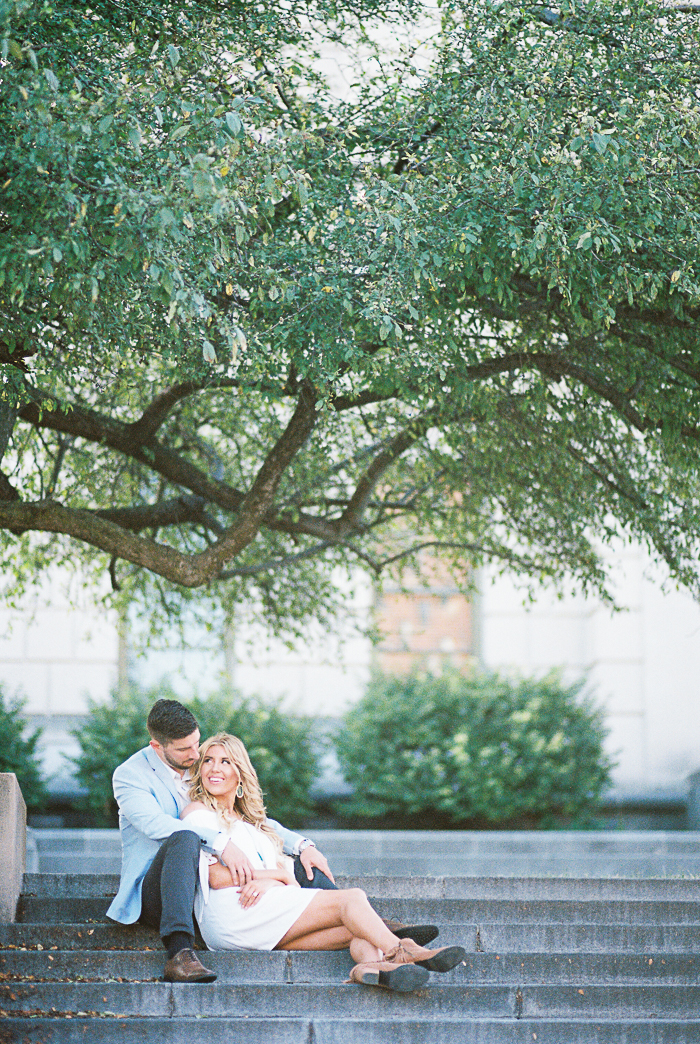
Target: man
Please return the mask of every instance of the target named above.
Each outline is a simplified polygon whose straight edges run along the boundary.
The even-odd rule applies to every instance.
[[[163,979],[173,982],[212,982],[217,976],[203,965],[194,951],[195,932],[193,909],[199,869],[200,847],[215,854],[230,869],[235,887],[252,880],[253,868],[244,853],[228,839],[227,835],[213,828],[194,832],[179,819],[179,814],[188,802],[189,771],[198,759],[200,732],[195,718],[187,708],[175,700],[158,700],[146,719],[151,742],[118,767],[113,776],[114,793],[118,805],[122,847],[122,870],[119,890],[107,913],[112,920],[127,924],[138,921],[159,931],[168,954]],[[267,820],[283,841],[284,853],[295,857],[296,878],[309,887],[335,887],[329,864],[310,839],[288,830],[273,820]],[[398,926],[406,936],[412,932],[429,941],[438,933],[435,926]]]

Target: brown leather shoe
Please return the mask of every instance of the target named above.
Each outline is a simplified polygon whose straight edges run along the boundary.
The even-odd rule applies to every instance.
[[[355,965],[350,972],[350,978],[346,981],[360,984],[380,986],[398,992],[411,992],[425,985],[429,977],[427,971],[411,963],[396,964],[385,961],[366,962]]]
[[[467,955],[465,949],[459,946],[445,947],[433,950],[427,949],[416,944],[414,940],[408,938],[402,940],[394,950],[385,954],[386,961],[399,964],[408,963],[414,963],[430,971],[447,972],[466,959]]]
[[[407,925],[395,920],[382,919],[385,926],[396,936],[401,939],[410,938],[420,945],[423,946],[435,939],[439,932],[439,928],[435,925],[430,924],[412,925]]]
[[[167,982],[178,982],[193,983],[202,982],[206,983],[215,981],[218,975],[203,966],[192,948],[184,948],[167,961],[164,970],[163,979]]]

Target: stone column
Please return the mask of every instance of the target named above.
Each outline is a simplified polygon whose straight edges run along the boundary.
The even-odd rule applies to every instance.
[[[0,773],[0,923],[14,922],[25,870],[27,829],[26,824],[26,807],[16,775],[12,773]]]
[[[694,831],[700,831],[700,769],[688,777],[689,789],[687,803],[687,829]]]

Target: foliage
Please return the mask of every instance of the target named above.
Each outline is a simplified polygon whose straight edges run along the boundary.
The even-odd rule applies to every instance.
[[[200,724],[203,738],[223,730],[236,735],[244,742],[258,775],[269,815],[286,826],[302,826],[305,818],[313,809],[310,791],[319,771],[316,748],[310,733],[311,722],[308,718],[284,712],[280,702],[253,698],[234,697],[229,693],[222,693],[206,700],[194,699],[187,703]]]
[[[600,711],[581,695],[582,682],[567,687],[553,674],[541,680],[527,679],[514,683],[494,673],[463,675],[450,670],[438,677],[414,672],[408,679],[376,674],[362,700],[350,710],[336,741],[339,758],[347,781],[356,789],[347,809],[358,816],[371,818],[391,816],[404,820],[420,816],[423,823],[548,827],[563,821],[573,826],[586,821],[610,781],[611,759],[602,751],[605,732]]]
[[[144,691],[134,685],[123,691],[114,691],[107,702],[88,701],[88,712],[86,718],[72,733],[79,742],[80,752],[74,759],[77,779],[86,791],[81,803],[96,814],[99,821],[112,825],[116,812],[112,788],[112,776],[116,767],[137,751],[149,743],[150,737],[146,728],[146,720],[152,704],[159,698],[174,698],[174,693],[158,687]]]
[[[223,692],[205,699],[197,697],[185,702],[198,720],[203,738],[223,730],[236,734],[245,744],[258,774],[270,815],[285,825],[297,826],[311,809],[309,791],[318,771],[317,757],[309,736],[309,723],[306,719],[285,713],[279,705],[254,698],[245,699]],[[74,733],[81,746],[81,752],[76,758],[76,775],[86,791],[85,802],[105,822],[112,822],[117,813],[112,790],[112,775],[117,766],[149,742],[146,720],[151,707],[158,698],[177,698],[168,685],[164,682],[148,690],[132,685],[125,693],[113,693],[107,704],[90,701],[87,719]]]
[[[26,702],[17,696],[9,697],[0,683],[0,733],[2,740],[0,747],[0,772],[10,772],[15,773],[21,788],[25,803],[29,809],[40,809],[45,803],[47,796],[45,783],[42,778],[41,761],[36,749],[41,735],[41,729],[36,729],[27,734],[27,722],[22,713]]]
[[[437,18],[408,0],[289,0],[254,4],[213,0],[97,0],[85,9],[67,0],[0,0],[0,364],[2,368],[0,522],[4,535],[4,573],[19,591],[53,561],[110,572],[114,601],[138,600],[155,621],[195,599],[209,620],[240,605],[281,634],[333,613],[339,597],[332,570],[362,566],[377,576],[415,564],[421,548],[442,555],[463,585],[471,567],[492,560],[536,581],[550,579],[607,592],[598,544],[623,536],[643,541],[676,579],[697,593],[699,360],[700,102],[695,71],[700,35],[698,12],[647,0],[564,0],[554,8],[511,0],[442,0]],[[341,95],[323,78],[319,55],[330,51],[351,66],[352,89]]]

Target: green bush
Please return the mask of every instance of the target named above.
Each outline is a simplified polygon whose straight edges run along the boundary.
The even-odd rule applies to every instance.
[[[556,675],[514,683],[493,673],[463,675],[450,670],[439,676],[416,673],[404,679],[376,674],[363,698],[346,716],[335,742],[345,778],[355,791],[345,808],[350,814],[371,819],[384,818],[445,826],[517,826],[548,827],[563,823],[585,825],[610,779],[611,761],[603,750],[605,731],[601,713],[582,692],[583,682],[565,687]]]
[[[243,698],[223,692],[205,699],[197,697],[183,702],[190,708],[199,722],[202,738],[223,730],[236,734],[245,744],[259,776],[269,814],[287,826],[299,826],[313,806],[308,793],[318,773],[317,756],[310,738],[308,719],[285,713],[277,702],[266,702],[259,698]],[[77,777],[87,790],[86,802],[102,822],[113,822],[116,815],[111,779],[114,769],[136,751],[150,742],[145,723],[151,706],[159,698],[178,698],[165,684],[148,690],[133,687],[124,695],[113,694],[108,704],[90,702],[87,720],[74,733],[81,745],[81,753],[75,759]]]
[[[26,702],[17,696],[11,698],[5,694],[0,683],[0,735],[2,739],[0,746],[0,772],[12,772],[16,774],[27,808],[34,810],[39,809],[45,805],[47,798],[47,791],[41,772],[39,756],[36,749],[42,731],[38,728],[26,735],[27,722],[22,713]]]

